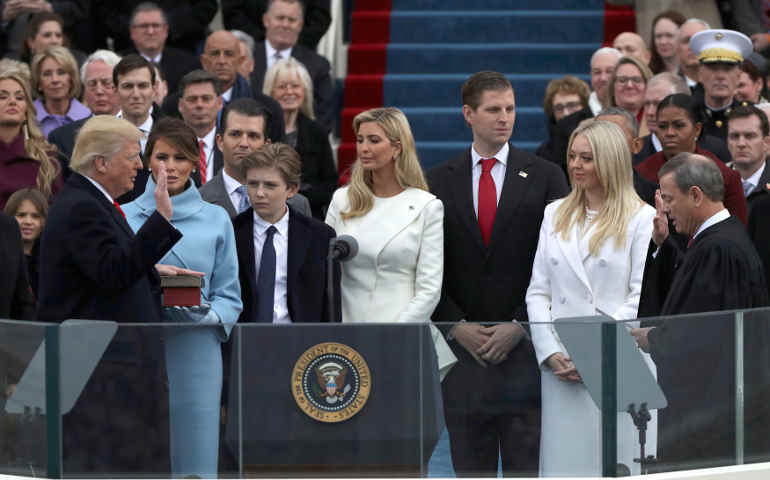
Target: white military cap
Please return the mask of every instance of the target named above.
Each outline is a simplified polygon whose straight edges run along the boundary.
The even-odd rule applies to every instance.
[[[697,57],[701,63],[714,63],[718,62],[727,63],[740,63],[752,53],[753,49],[751,40],[744,34],[736,31],[723,29],[711,29],[698,32],[691,37],[690,44],[690,48]]]

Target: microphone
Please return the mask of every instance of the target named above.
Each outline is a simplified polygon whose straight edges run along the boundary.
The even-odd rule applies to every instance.
[[[355,257],[358,251],[358,244],[355,238],[349,235],[340,235],[330,240],[329,251],[329,255],[332,260],[347,261]]]

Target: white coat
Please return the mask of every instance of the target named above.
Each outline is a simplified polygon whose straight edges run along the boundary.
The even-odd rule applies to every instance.
[[[382,198],[374,197],[374,207],[365,215],[343,221],[340,213],[349,210],[348,186],[335,191],[327,213],[326,222],[340,235],[349,235],[357,239],[359,250],[353,259],[342,264],[341,295],[343,322],[428,322],[440,298],[443,274],[443,203],[428,191],[409,187],[394,197]],[[440,369],[445,374],[446,368],[457,362],[442,336],[434,333]]]
[[[595,230],[593,226],[580,237],[578,225],[573,227],[566,241],[553,230],[555,213],[562,199],[546,206],[526,301],[535,352],[541,368],[542,400],[542,430],[540,454],[540,476],[601,476],[601,414],[582,383],[567,383],[556,378],[544,361],[556,352],[569,353],[561,342],[552,324],[560,318],[597,315],[598,309],[618,320],[636,319],[647,251],[652,232],[655,210],[647,204],[640,208],[629,222],[624,245],[617,249],[614,237],[604,241],[597,256],[589,254],[588,243]],[[639,473],[639,466],[632,461],[639,453],[636,430],[628,413],[618,415],[618,462],[626,464],[634,472]],[[649,423],[646,451],[654,454],[656,446],[656,421]],[[646,358],[653,372],[651,359]]]

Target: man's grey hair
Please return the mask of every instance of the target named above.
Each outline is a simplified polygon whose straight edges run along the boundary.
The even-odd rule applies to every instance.
[[[722,173],[712,160],[704,156],[686,152],[682,152],[663,164],[658,173],[659,178],[672,173],[678,188],[681,192],[686,194],[693,186],[697,187],[713,202],[723,201],[725,188]]]
[[[609,53],[615,54],[618,59],[624,55],[620,51],[612,47],[601,47],[593,53],[590,60],[590,64],[592,64],[597,56]]]
[[[157,3],[151,2],[142,2],[134,8],[132,12],[130,17],[129,26],[133,26],[136,17],[140,12],[160,11],[164,23],[168,25],[168,18],[164,10]]]
[[[703,26],[707,29],[710,29],[711,27],[708,22],[704,20],[696,18],[689,18],[679,27],[680,29],[686,25],[690,24],[695,23],[699,24]]]
[[[80,69],[81,82],[85,85],[86,69],[89,64],[99,61],[103,62],[113,68],[121,61],[121,57],[112,51],[104,49],[95,50],[91,55],[89,55],[82,65]],[[112,78],[111,74],[109,78]]]
[[[683,77],[670,72],[662,72],[651,77],[647,84],[648,89],[659,84],[666,84],[670,86],[671,90],[668,94],[682,94],[691,95],[691,91]]]
[[[596,116],[597,120],[604,116],[619,116],[623,117],[628,125],[631,129],[634,138],[638,137],[639,133],[639,125],[637,120],[634,115],[633,115],[626,110],[622,108],[618,107],[609,107],[600,111]]]
[[[245,43],[247,47],[248,53],[249,58],[253,60],[253,53],[256,44],[254,38],[246,32],[239,30],[230,30],[230,33],[234,35],[239,41]]]

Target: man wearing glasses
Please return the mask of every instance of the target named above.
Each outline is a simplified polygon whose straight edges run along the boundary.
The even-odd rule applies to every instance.
[[[112,73],[114,66],[120,62],[121,58],[110,50],[97,50],[88,57],[81,68],[81,80],[84,86],[83,102],[91,111],[93,115],[115,115],[121,110],[116,90],[113,83]],[[48,140],[58,147],[59,161],[63,168],[63,174],[66,180],[70,173],[69,161],[74,145],[77,133],[90,116],[89,117],[67,124],[52,131],[48,136]]]
[[[129,26],[131,39],[133,43],[133,48],[121,53],[125,55],[132,53],[137,53],[149,61],[159,65],[167,81],[169,91],[176,91],[181,77],[191,71],[202,67],[197,58],[186,52],[166,45],[169,32],[169,27],[166,15],[158,5],[150,3],[142,3],[133,11]]]

